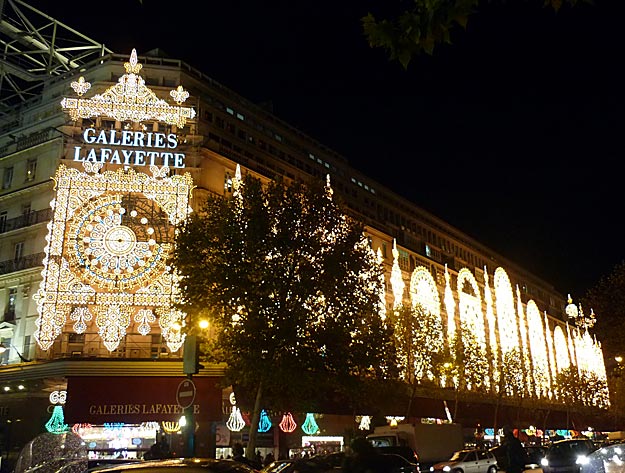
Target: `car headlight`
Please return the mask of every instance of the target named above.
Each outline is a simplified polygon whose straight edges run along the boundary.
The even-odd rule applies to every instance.
[[[548,466],[549,464],[548,460],[546,459],[548,458],[543,458],[540,460],[540,464],[543,466]]]
[[[584,455],[579,455],[576,460],[576,464],[581,465],[586,465],[590,462],[589,461],[588,457]]]
[[[434,466],[430,467],[430,471],[433,472],[435,471],[434,467],[432,467]]]
[[[447,472],[451,471],[451,467],[447,465],[443,467],[443,471]]]

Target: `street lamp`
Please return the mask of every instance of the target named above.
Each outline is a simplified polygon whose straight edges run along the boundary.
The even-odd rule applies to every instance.
[[[615,431],[618,425],[619,407],[618,403],[620,400],[619,391],[621,388],[621,380],[623,368],[622,361],[623,363],[623,358],[620,354],[614,357],[614,361],[617,363],[614,367],[612,371],[612,375],[614,379],[614,394],[613,398],[614,406],[614,425]]]

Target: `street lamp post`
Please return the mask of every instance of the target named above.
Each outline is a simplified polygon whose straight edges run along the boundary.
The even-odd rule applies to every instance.
[[[617,363],[613,370],[614,386],[614,394],[613,398],[614,406],[613,405],[614,413],[614,429],[616,430],[618,425],[619,411],[619,404],[618,404],[620,400],[619,391],[621,387],[621,381],[623,365],[622,366],[623,357],[619,355],[614,357],[614,361]]]

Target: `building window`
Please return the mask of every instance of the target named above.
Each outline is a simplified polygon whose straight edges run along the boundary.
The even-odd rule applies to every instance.
[[[431,257],[432,255],[431,249],[429,245],[427,243],[425,246],[425,252],[427,257]]]
[[[1,211],[0,214],[0,233],[4,233],[6,230],[7,215],[7,211]]]
[[[11,187],[13,176],[13,168],[12,166],[4,169],[3,178],[3,183],[2,187],[3,189],[7,189]]]
[[[37,165],[37,159],[35,158],[33,159],[28,159],[26,167],[26,176],[25,181],[28,182],[33,181],[35,178],[36,171]]]
[[[15,320],[16,301],[17,297],[17,288],[9,288],[8,296],[4,316],[4,321],[11,321]]]
[[[10,349],[6,349],[0,356],[0,364],[4,365],[8,364],[9,357],[10,353]],[[0,342],[6,347],[11,347],[12,339],[10,338],[3,338],[5,339],[0,339]]]
[[[410,271],[409,254],[404,250],[399,249],[399,252],[398,263],[401,269],[405,271]]]
[[[382,255],[385,259],[387,256],[387,246],[386,242],[383,242],[382,245]]]
[[[229,172],[226,172],[225,176],[224,185],[224,190],[227,192],[232,192],[232,187],[233,183],[232,178]]]
[[[23,256],[24,247],[24,243],[25,242],[21,241],[14,244],[14,261],[16,261],[20,260]]]

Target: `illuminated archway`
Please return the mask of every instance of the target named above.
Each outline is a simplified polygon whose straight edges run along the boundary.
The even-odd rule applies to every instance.
[[[534,301],[530,300],[527,304],[526,311],[527,316],[528,334],[532,362],[533,380],[536,395],[540,397],[546,397],[548,393],[550,381],[549,374],[549,364],[544,330],[539,309]]]
[[[462,268],[458,274],[457,285],[457,290],[459,301],[459,314],[461,322],[466,329],[470,330],[475,338],[484,350],[486,346],[486,339],[484,319],[482,311],[482,302],[478,284],[474,276],[467,268]]]
[[[502,267],[496,269],[494,276],[494,285],[498,327],[499,329],[499,344],[502,354],[512,351],[519,348],[519,333],[512,288],[509,278],[506,272]]]
[[[558,325],[555,328],[553,334],[556,365],[557,372],[559,373],[566,369],[570,367],[570,362],[568,346],[562,327]]]

